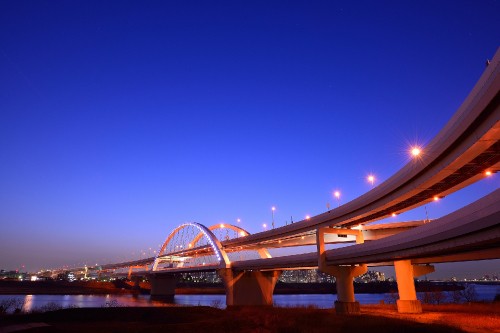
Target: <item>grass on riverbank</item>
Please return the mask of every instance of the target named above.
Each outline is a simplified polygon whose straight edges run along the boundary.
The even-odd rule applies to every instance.
[[[423,304],[423,313],[419,314],[399,314],[396,309],[395,305],[387,305],[383,306],[377,305],[366,305],[361,308],[363,313],[393,318],[402,318],[422,323],[428,323],[448,325],[471,333],[500,333],[500,302],[492,303],[476,303],[433,305],[427,304]]]
[[[0,333],[5,326],[41,322],[51,326],[32,328],[29,332],[166,332],[276,332],[285,332],[289,333],[300,332],[347,332],[351,333],[362,332],[379,332],[390,333],[395,332],[415,333],[419,332],[442,333],[476,332],[461,329],[438,322],[419,320],[429,315],[425,314],[410,316],[397,315],[390,306],[362,307],[362,314],[349,316],[336,315],[334,310],[323,310],[311,308],[243,307],[224,310],[208,307],[180,307],[146,308],[124,307],[66,309],[41,313],[7,316],[0,319]],[[480,312],[455,311],[449,312],[442,312],[459,316],[466,316],[468,320],[481,322],[482,318]],[[498,311],[495,317],[498,323]]]

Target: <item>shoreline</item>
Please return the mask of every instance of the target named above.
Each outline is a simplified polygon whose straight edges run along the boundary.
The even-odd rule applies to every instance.
[[[11,295],[26,294],[39,295],[43,294],[64,295],[109,294],[149,294],[150,290],[150,286],[148,282],[143,282],[138,286],[134,286],[133,282],[118,280],[112,282],[80,281],[71,282],[61,281],[12,281],[0,280],[0,295]],[[295,294],[336,294],[336,287],[334,283],[277,283],[274,294],[280,295]],[[176,289],[176,294],[184,295],[199,294],[215,295],[218,294],[225,294],[225,290],[223,284],[193,284],[179,283]],[[396,283],[390,282],[378,282],[374,283],[354,283],[355,293],[372,294],[379,294],[397,292],[397,287]],[[451,283],[420,282],[416,284],[417,292],[451,291],[463,289],[463,283]],[[500,283],[487,283],[490,285],[500,285]]]

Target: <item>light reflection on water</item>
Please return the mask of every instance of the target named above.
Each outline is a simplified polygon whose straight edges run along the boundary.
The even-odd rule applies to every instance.
[[[184,306],[213,306],[225,308],[225,295],[176,295],[173,301],[152,300],[149,295],[119,295],[114,294],[110,295],[0,295],[0,301],[15,298],[24,300],[24,304],[23,311],[28,312],[50,304],[65,308],[70,307],[95,307],[118,306],[143,307],[156,306],[173,306],[177,305]],[[330,294],[294,294],[292,295],[274,295],[273,298],[275,306],[286,307],[300,306],[301,307],[313,306],[319,308],[332,308],[336,299],[336,295]],[[486,301],[492,301],[497,293],[500,293],[500,286],[496,285],[475,285],[476,292],[479,300]],[[356,300],[363,304],[375,304],[381,301],[390,302],[394,295],[388,294],[356,294]],[[423,293],[418,293],[420,299]]]

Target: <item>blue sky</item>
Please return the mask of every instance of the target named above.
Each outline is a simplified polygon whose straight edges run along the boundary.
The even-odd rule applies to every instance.
[[[262,224],[271,222],[271,206],[276,205],[275,221],[279,225],[325,211],[327,203],[337,205],[331,193],[338,189],[342,192],[341,203],[351,200],[371,189],[365,178],[372,172],[381,183],[408,162],[407,149],[411,143],[425,144],[445,125],[469,92],[500,44],[499,1],[314,1],[3,1],[0,9],[0,268],[16,269],[25,265],[25,270],[135,258],[141,250],[156,249],[174,227],[188,220],[210,225],[222,222],[233,223],[240,217],[242,226],[252,233],[262,230]],[[498,176],[494,176],[426,208],[430,218],[440,217],[498,188]],[[424,207],[399,216],[400,220],[425,219]],[[468,269],[463,265],[447,265],[445,274],[458,275]],[[485,273],[492,273],[491,262],[480,265]]]

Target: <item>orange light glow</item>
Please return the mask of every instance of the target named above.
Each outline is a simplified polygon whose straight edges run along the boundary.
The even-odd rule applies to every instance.
[[[491,176],[492,174],[493,173],[489,170],[488,169],[485,173],[486,176]]]
[[[225,227],[224,224],[220,224],[220,228],[224,228]]]
[[[242,236],[246,236],[246,233],[244,231],[240,231],[240,235]]]
[[[420,155],[422,151],[421,152],[421,148],[417,147],[412,147],[410,153],[411,151],[411,156],[412,154],[415,158],[416,157]]]
[[[310,219],[310,216],[308,215],[306,215],[305,219],[308,220]]]
[[[392,217],[396,217],[398,215],[396,213],[392,213]]]
[[[438,201],[439,199],[439,197],[438,196],[434,196],[433,199],[434,201]]]

